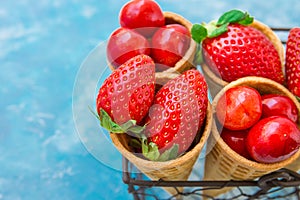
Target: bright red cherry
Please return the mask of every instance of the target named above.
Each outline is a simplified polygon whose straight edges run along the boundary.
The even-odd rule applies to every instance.
[[[246,86],[237,86],[227,90],[221,97],[217,103],[216,108],[216,114],[219,121],[226,128],[232,130],[241,130],[250,128],[253,125],[260,119],[262,112],[261,96],[256,89]]]
[[[109,62],[116,67],[120,66],[121,65],[131,58],[137,55],[142,54],[150,55],[150,46],[148,41],[145,37],[138,33],[133,30],[121,27],[117,29],[111,34],[111,35],[108,41],[107,48],[107,57]]]
[[[155,62],[160,64],[157,70],[161,71],[169,67],[174,67],[177,62],[184,56],[189,47],[190,43],[190,33],[188,29],[184,26],[179,24],[169,24],[158,29],[154,34],[152,39],[152,43],[151,56]]]
[[[251,158],[247,149],[246,143],[246,139],[248,134],[249,129],[244,130],[234,131],[224,128],[223,129],[221,133],[221,137],[228,146],[234,151],[240,155],[248,159],[252,159]]]
[[[289,119],[285,117],[279,116],[271,116],[261,120],[255,125],[251,128],[248,134],[247,139],[247,148],[252,158],[258,162],[265,163],[273,163],[282,161],[288,158],[298,151],[300,144],[300,132],[296,124]]]
[[[262,96],[262,117],[265,118],[271,116],[277,115],[284,116],[290,119],[295,122],[299,121],[298,120],[298,111],[296,106],[294,102],[288,97],[283,95],[275,94],[268,94]]]
[[[163,12],[159,5],[154,1],[152,0],[134,0],[130,1],[122,7],[119,16],[120,25],[127,28],[134,29],[146,27],[152,27],[149,29],[140,29],[139,32],[144,35],[144,36],[149,37],[153,34],[156,29],[152,28],[155,27],[160,27],[165,25],[165,20]]]

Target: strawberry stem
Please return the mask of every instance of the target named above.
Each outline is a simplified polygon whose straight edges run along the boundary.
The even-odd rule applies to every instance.
[[[200,45],[197,46],[196,54],[194,59],[194,63],[197,65],[201,65],[203,62],[203,60],[202,49]]]
[[[89,111],[99,120],[100,120],[100,118],[98,114],[96,114],[96,113],[89,105],[88,107]]]

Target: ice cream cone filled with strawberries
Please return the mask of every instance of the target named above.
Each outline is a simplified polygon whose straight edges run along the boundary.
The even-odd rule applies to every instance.
[[[97,113],[101,126],[109,131],[113,143],[120,153],[138,168],[142,172],[154,180],[162,179],[165,180],[187,180],[200,153],[210,133],[212,120],[211,109],[207,96],[208,89],[203,75],[197,69],[191,69],[177,75],[165,73],[159,77],[165,84],[157,88],[155,73],[155,65],[151,57],[144,55],[139,55],[130,59],[112,72],[112,73],[104,82],[99,90],[96,103]],[[177,191],[173,188],[164,188],[173,195]]]
[[[275,33],[266,25],[256,20],[247,13],[239,10],[232,10],[223,14],[217,21],[213,21],[207,24],[194,24],[192,28],[192,36],[195,41],[198,42],[200,47],[197,53],[198,61],[202,67],[208,83],[211,93],[213,97],[227,84],[230,82],[246,76],[257,76],[271,79],[281,84],[284,84],[283,64],[284,66],[284,51],[282,43]]]
[[[136,0],[127,2],[121,9],[119,15],[120,27],[110,35],[107,45],[107,59],[112,73],[105,81],[99,90],[97,98],[97,113],[101,126],[109,131],[113,143],[120,153],[151,179],[156,180],[160,179],[167,180],[187,180],[200,153],[210,134],[212,118],[211,111],[211,106],[208,100],[208,88],[204,76],[196,69],[193,62],[196,50],[196,43],[191,37],[190,31],[192,24],[180,15],[170,12],[164,12],[155,1]],[[166,187],[166,190],[172,194],[178,193],[175,189]]]

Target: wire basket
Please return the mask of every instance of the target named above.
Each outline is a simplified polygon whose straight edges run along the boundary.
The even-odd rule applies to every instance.
[[[262,176],[254,180],[218,180],[216,181],[202,180],[202,174],[196,174],[193,179],[185,181],[168,181],[161,179],[155,181],[150,179],[142,173],[131,163],[123,156],[123,182],[128,185],[128,192],[132,194],[135,200],[154,199],[197,199],[300,199],[300,173],[284,168],[280,169],[276,171]],[[278,36],[285,46],[288,33],[290,28],[273,28],[272,29]],[[222,188],[225,192],[227,188],[229,192],[220,195],[216,197],[207,195],[204,191],[213,190],[221,190]],[[171,195],[161,188],[172,188],[176,193]],[[183,191],[178,188],[184,188]],[[204,162],[204,160],[200,160],[200,162]]]
[[[250,181],[239,181],[235,180],[221,181],[198,181],[194,180],[186,181],[165,181],[161,179],[156,181],[150,180],[141,173],[137,173],[135,166],[130,163],[126,158],[123,158],[123,182],[128,185],[128,192],[132,194],[135,200],[154,199],[202,199],[200,198],[209,199],[282,199],[300,199],[300,175],[298,173],[284,168],[261,177],[256,180]],[[234,187],[231,191],[218,197],[209,196],[202,193],[205,190],[210,190],[227,188]],[[171,196],[167,194],[163,194],[163,190],[159,190],[163,187],[173,188],[178,193]],[[187,189],[182,192],[176,188],[183,187]]]

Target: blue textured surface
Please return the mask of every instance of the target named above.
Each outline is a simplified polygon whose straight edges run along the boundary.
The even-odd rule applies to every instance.
[[[116,151],[104,155],[105,151],[110,151],[111,145],[108,140],[102,144],[100,153],[84,147],[77,132],[99,129],[97,121],[88,119],[79,121],[73,118],[73,106],[78,109],[78,102],[84,101],[85,92],[74,89],[74,84],[85,85],[91,85],[91,89],[95,90],[96,85],[90,82],[90,77],[84,73],[80,67],[82,63],[92,50],[107,39],[111,32],[118,27],[118,14],[121,7],[127,1],[121,0],[99,1],[93,0],[43,0],[39,1],[29,0],[12,1],[6,0],[0,0],[0,97],[0,199],[24,200],[41,199],[133,199],[127,192],[127,186],[123,184],[120,169],[120,156]],[[281,0],[267,1],[257,0],[253,1],[179,0],[158,0],[164,11],[171,11],[181,14],[193,23],[212,20],[217,17],[223,12],[233,8],[247,10],[259,20],[271,26],[291,27],[300,25],[300,4],[298,0],[280,1]],[[83,114],[89,109],[84,106]],[[98,66],[101,74],[101,66]]]

